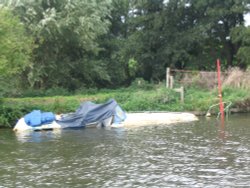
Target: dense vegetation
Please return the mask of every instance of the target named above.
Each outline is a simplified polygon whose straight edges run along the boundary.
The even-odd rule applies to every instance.
[[[51,111],[58,114],[63,113],[74,112],[79,107],[80,103],[89,100],[98,103],[106,102],[108,99],[112,98],[116,99],[119,104],[126,112],[137,111],[195,111],[204,115],[211,105],[217,104],[219,101],[217,91],[217,89],[208,90],[195,87],[189,87],[185,89],[185,101],[183,104],[180,100],[180,95],[173,91],[174,90],[167,89],[162,85],[155,85],[144,82],[140,85],[133,83],[130,87],[113,90],[101,89],[102,90],[91,89],[81,93],[72,95],[66,91],[64,92],[64,96],[55,96],[59,91],[49,92],[41,97],[10,98],[4,98],[0,107],[0,126],[9,127],[14,126],[17,120],[25,114],[35,109],[39,109],[45,111]],[[225,87],[223,90],[224,96],[224,101],[233,103],[232,108],[240,108],[240,110],[249,110],[250,89],[237,89],[229,87]],[[211,112],[218,113],[218,108],[214,108]]]
[[[62,88],[71,91],[88,88],[115,88],[129,85],[135,78],[140,77],[148,81],[158,82],[164,79],[166,67],[183,69],[187,68],[201,70],[214,70],[216,57],[223,61],[223,69],[237,65],[242,68],[247,68],[250,57],[248,52],[250,47],[249,38],[250,29],[244,25],[244,17],[249,11],[249,0],[212,0],[208,1],[194,0],[142,0],[138,1],[130,0],[28,0],[0,0],[0,22],[1,26],[0,39],[0,52],[1,94],[5,96],[16,95],[24,90],[41,89]]]
[[[34,108],[40,108],[48,111],[63,112],[75,110],[81,100],[91,99],[102,102],[111,97],[115,98],[127,110],[169,110],[173,111],[186,110],[204,110],[218,99],[209,99],[211,94],[215,95],[215,90],[203,90],[192,87],[186,90],[185,104],[179,104],[176,94],[171,95],[171,91],[158,86],[164,81],[166,68],[215,71],[215,59],[220,58],[223,70],[233,67],[238,67],[242,70],[247,70],[250,62],[250,27],[245,25],[245,15],[250,12],[250,0],[244,0],[141,0],[19,0],[0,0],[0,98],[0,114],[0,124],[12,125],[16,118]],[[229,100],[242,99],[248,98],[248,92],[240,90],[237,92],[229,87],[225,91]],[[147,84],[141,88],[130,86],[138,77]],[[13,99],[17,97],[44,97],[36,98]],[[59,97],[45,98],[58,94],[66,97]],[[111,89],[126,88],[117,90]]]

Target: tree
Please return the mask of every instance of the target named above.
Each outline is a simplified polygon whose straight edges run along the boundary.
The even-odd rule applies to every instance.
[[[129,84],[130,78],[128,64],[130,58],[129,54],[127,54],[125,49],[127,45],[128,40],[130,20],[129,13],[131,9],[131,5],[130,0],[112,0],[112,7],[110,15],[108,19],[109,19],[110,24],[109,28],[109,32],[100,38],[100,45],[103,50],[101,50],[98,57],[104,61],[107,68],[108,74],[110,78],[109,86],[114,87],[120,86],[125,84]]]
[[[29,33],[34,37],[37,48],[33,51],[34,61],[33,65],[29,71],[29,75],[28,79],[31,86],[38,88],[49,88],[55,86],[65,87],[69,89],[75,89],[79,87],[95,85],[100,80],[105,79],[109,79],[102,63],[96,59],[97,56],[101,49],[99,46],[98,39],[101,35],[105,34],[108,30],[109,23],[107,19],[110,11],[110,0],[103,0],[105,1],[97,0],[90,1],[86,0],[76,0],[72,1],[62,0],[42,0],[36,1],[25,0],[20,3],[14,4],[14,13],[19,16],[25,25]]]
[[[82,87],[101,87],[127,85],[136,77],[142,77],[147,80],[159,81],[165,78],[165,67],[171,67],[181,69],[188,68],[193,69],[214,70],[215,60],[220,57],[224,68],[240,64],[234,60],[246,65],[248,60],[247,52],[248,48],[248,42],[244,37],[248,36],[244,26],[244,16],[249,10],[249,0],[211,0],[207,1],[195,0],[142,0],[138,1],[132,0],[29,0],[19,1],[0,0],[12,7],[15,14],[19,16],[27,31],[35,40],[36,47],[33,51],[33,65],[23,73],[24,79],[27,74],[29,83],[32,87],[39,88],[62,87],[73,90]],[[240,40],[235,32],[241,35]]]
[[[153,1],[146,0],[142,1],[131,1],[130,11],[129,12],[129,23],[127,40],[124,47],[123,54],[129,58],[127,61],[129,62],[129,59],[134,59],[138,63],[136,75],[145,79],[149,80],[152,78],[157,80],[162,73],[161,69],[163,68],[164,64],[159,53],[161,47],[163,43],[162,37],[162,29],[163,19],[162,15],[163,5],[163,1],[161,0]],[[128,66],[129,69],[129,63]]]
[[[7,89],[11,89],[18,86],[20,76],[23,71],[29,66],[31,62],[30,57],[31,59],[31,52],[33,48],[33,42],[32,38],[27,36],[24,26],[17,17],[12,14],[9,9],[0,7],[0,76],[1,92]]]
[[[138,61],[140,68],[138,73],[148,80],[160,80],[164,78],[165,70],[166,66],[182,69],[187,68],[209,70],[214,69],[214,63],[217,58],[221,58],[223,63],[223,67],[229,67],[234,65],[235,56],[238,50],[239,46],[233,43],[230,37],[231,31],[236,27],[244,25],[244,19],[243,15],[248,11],[248,0],[239,1],[237,0],[224,0],[220,1],[214,0],[209,1],[191,0],[175,0],[163,1],[159,0],[155,1],[145,0],[135,2],[132,12],[130,29],[133,26],[133,32],[130,32],[127,43],[129,46],[127,52]]]
[[[238,26],[240,27],[235,27],[231,32],[230,36],[234,45],[237,46],[238,50],[236,55],[237,65],[238,66],[242,68],[247,68],[250,64],[250,53],[249,55],[250,47],[250,27]]]
[[[238,50],[238,46],[233,44],[232,39],[231,41],[230,35],[231,31],[236,27],[240,26],[244,26],[244,15],[248,10],[248,0],[240,0],[242,1],[234,0],[229,0],[231,1],[226,0],[218,1],[214,0],[210,1],[207,1],[199,6],[197,0],[194,1],[196,8],[204,10],[204,16],[200,19],[200,23],[206,27],[206,33],[211,41],[214,41],[215,45],[210,47],[210,51],[214,47],[217,52],[217,56],[225,60],[226,64],[224,65],[227,67],[233,66],[234,58]]]
[[[4,77],[8,77],[20,74],[29,64],[30,62],[30,55],[32,48],[32,39],[30,38],[26,35],[24,27],[16,16],[13,15],[8,9],[4,8],[0,8],[0,44],[0,75]]]

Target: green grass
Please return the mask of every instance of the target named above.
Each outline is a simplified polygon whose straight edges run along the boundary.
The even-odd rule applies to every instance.
[[[207,111],[210,106],[219,102],[217,90],[216,89],[211,91],[197,88],[185,88],[185,102],[181,103],[179,99],[180,98],[179,93],[174,92],[173,90],[167,89],[162,85],[145,85],[148,87],[137,87],[133,86],[128,88],[123,88],[115,90],[95,90],[95,92],[90,92],[86,91],[83,93],[79,91],[77,95],[67,96],[39,97],[13,98],[5,98],[0,100],[0,126],[11,127],[14,125],[18,118],[35,109],[39,109],[43,111],[51,111],[55,113],[63,113],[72,112],[76,110],[80,103],[89,100],[93,101],[97,103],[102,103],[113,97],[125,111],[203,111],[203,112]],[[223,88],[223,101],[230,101],[234,104],[245,100],[250,99],[249,91],[245,89],[237,89],[226,87],[228,88]]]

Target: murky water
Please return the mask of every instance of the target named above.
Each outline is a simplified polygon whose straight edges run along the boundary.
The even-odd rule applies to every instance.
[[[106,130],[104,129],[92,129],[66,130],[54,132],[37,132],[27,135],[17,135],[10,130],[0,130],[0,187],[43,187],[94,187],[124,187],[202,187],[250,187],[250,114],[244,114],[242,115],[231,115],[229,119],[225,124],[225,130],[213,117],[209,120],[203,118],[198,122],[191,124],[183,124],[168,126],[156,126],[140,128],[131,130],[119,129]]]

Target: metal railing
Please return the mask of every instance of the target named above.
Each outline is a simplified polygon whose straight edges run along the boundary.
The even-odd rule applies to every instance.
[[[228,101],[230,102],[223,102],[224,106],[227,106],[224,108],[224,112],[226,112],[226,116],[228,117],[229,115],[229,111],[230,113],[229,109],[232,104],[232,102]],[[220,103],[212,105],[211,105],[208,110],[206,114],[206,117],[210,117],[211,115],[211,110],[216,107],[220,105]],[[217,120],[220,116],[221,114],[221,112],[218,112],[217,116]]]

